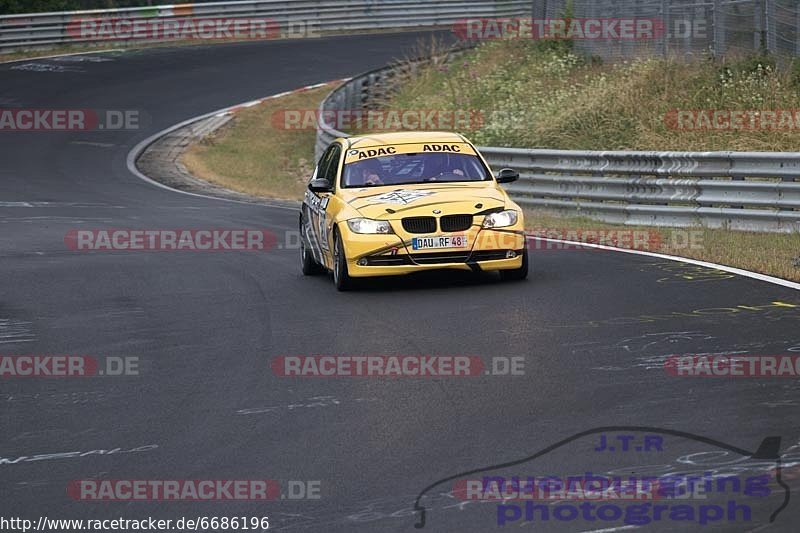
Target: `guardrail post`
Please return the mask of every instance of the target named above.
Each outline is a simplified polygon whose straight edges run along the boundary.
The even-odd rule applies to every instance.
[[[795,36],[795,55],[800,57],[800,5],[796,4],[794,8],[795,10],[795,22],[794,26]]]
[[[764,0],[754,0],[755,3],[754,8],[754,39],[753,50],[757,53],[763,53],[765,48],[764,37],[764,26],[763,22],[765,5],[764,7]]]
[[[531,13],[532,19],[542,19],[546,18],[547,14],[547,6],[548,0],[532,0]]]
[[[774,0],[765,0],[765,28],[766,48],[767,52],[773,54],[777,52],[777,24],[775,6]]]
[[[662,54],[665,59],[668,55],[669,49],[669,40],[671,31],[669,17],[669,12],[670,8],[668,0],[661,0],[660,5],[661,22],[663,26],[662,49]]]
[[[692,17],[689,18],[689,28],[686,28],[684,32],[683,44],[684,52],[684,57],[688,58],[692,55],[693,51],[693,28],[690,21],[696,17],[698,10],[703,8],[694,7],[690,6],[686,9],[692,12]]]
[[[724,14],[722,11],[722,0],[714,0],[712,9],[713,31],[713,53],[714,57],[719,58],[723,56],[725,52],[725,39]]]

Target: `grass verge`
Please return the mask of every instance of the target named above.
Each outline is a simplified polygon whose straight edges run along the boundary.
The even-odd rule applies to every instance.
[[[419,69],[382,106],[388,109],[472,110],[484,119],[471,124],[472,131],[464,131],[477,145],[584,150],[765,151],[796,151],[800,146],[800,124],[793,110],[800,109],[800,60],[781,63],[770,57],[748,57],[714,60],[710,58],[682,59],[645,58],[608,65],[596,58],[587,58],[572,52],[568,46],[539,41],[497,41],[484,43],[452,63]],[[721,117],[719,125],[704,122],[715,110],[745,113],[742,125]],[[677,112],[704,112],[679,121]],[[790,110],[790,115],[770,114]]]
[[[287,109],[302,110],[316,110],[321,101],[332,89],[334,85],[330,84],[319,88],[268,100],[257,106],[240,110],[228,124],[185,152],[182,161],[193,175],[233,190],[253,195],[285,199],[301,199],[315,164],[313,160],[315,136],[315,129],[290,130],[277,127],[273,123],[274,116]]]

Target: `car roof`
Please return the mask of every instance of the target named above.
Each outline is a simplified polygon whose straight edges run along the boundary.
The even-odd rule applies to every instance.
[[[449,132],[437,132],[416,131],[412,132],[397,132],[357,136],[349,137],[344,139],[348,148],[362,148],[380,146],[403,144],[424,143],[463,143],[468,142],[463,136],[457,133]]]

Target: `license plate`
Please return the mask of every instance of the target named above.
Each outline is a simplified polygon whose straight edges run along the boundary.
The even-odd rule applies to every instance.
[[[412,246],[413,250],[439,249],[446,248],[468,248],[469,246],[467,236],[461,235],[455,235],[451,236],[441,236],[419,237],[412,239]]]

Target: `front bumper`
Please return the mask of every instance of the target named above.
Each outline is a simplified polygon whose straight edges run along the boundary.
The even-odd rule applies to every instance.
[[[476,225],[464,232],[454,233],[439,232],[435,235],[467,235],[469,248],[450,248],[421,251],[412,250],[412,238],[427,236],[402,233],[390,235],[367,235],[353,233],[346,224],[341,224],[342,237],[350,276],[357,277],[389,276],[402,275],[420,271],[450,269],[480,271],[507,270],[521,268],[523,251],[526,247],[526,240],[524,232],[524,224],[521,219],[516,226],[498,229],[484,229]]]

